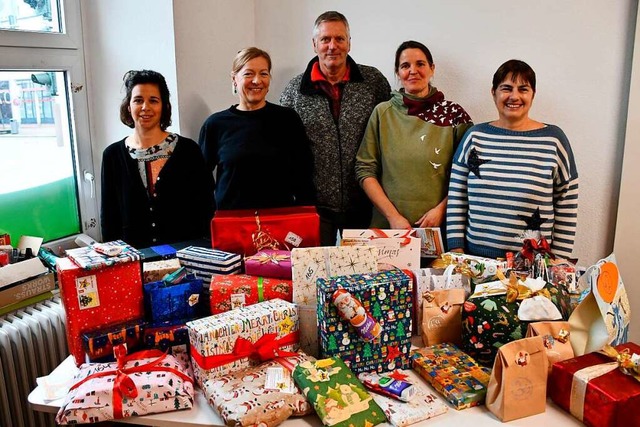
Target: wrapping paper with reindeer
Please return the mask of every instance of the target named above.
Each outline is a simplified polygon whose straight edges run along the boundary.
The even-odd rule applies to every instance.
[[[489,282],[476,285],[475,293],[463,303],[462,320],[462,341],[461,348],[481,364],[488,367],[492,366],[499,347],[509,342],[524,338],[527,327],[526,322],[533,321],[553,320],[565,318],[563,314],[569,308],[569,299],[565,289],[540,280],[528,278],[521,280],[513,273],[509,279],[493,282]]]
[[[586,425],[591,427],[634,426],[640,425],[640,368],[638,362],[640,355],[640,346],[631,342],[613,347],[606,345],[602,351],[590,353],[554,364],[549,379],[549,397],[559,406]]]
[[[415,230],[391,230],[369,229],[344,229],[340,243],[341,246],[354,246],[364,245],[375,246],[378,250],[378,261],[381,269],[397,268],[409,270],[419,268],[420,264],[421,250],[421,246],[422,242],[421,238],[416,236]]]
[[[409,353],[412,329],[413,281],[399,269],[369,274],[361,274],[318,280],[318,318],[320,334],[321,357],[340,356],[355,373],[370,371],[384,372],[410,367]],[[343,314],[347,313],[348,321],[341,316],[339,307],[334,305],[351,300],[337,297],[344,290],[359,302],[354,310],[343,310]],[[380,330],[373,329],[378,335],[377,339],[371,340],[366,331],[353,325],[373,324],[371,320],[379,325]]]
[[[210,286],[210,306],[211,314],[217,314],[234,309],[258,303],[263,301],[277,299],[277,298],[292,302],[293,287],[291,281],[286,279],[268,278],[241,274],[237,275],[213,276]]]
[[[569,322],[571,326],[571,342],[574,352],[578,356],[602,349],[606,344],[615,345],[627,342],[630,320],[630,306],[626,291],[616,263],[614,254],[599,261],[594,265],[588,268],[578,281],[586,283],[578,285],[592,290],[572,313]]]
[[[545,412],[546,408],[546,397],[548,362],[542,337],[538,336],[519,340],[506,344],[500,348],[494,363],[486,395],[486,406],[496,417],[505,422]]]
[[[487,386],[489,382],[491,370],[487,368],[479,366],[476,361],[453,344],[444,343],[412,351],[411,355],[413,367],[434,389],[440,393],[458,410],[480,405],[484,403]]]
[[[229,427],[244,427],[261,425],[267,427],[273,427],[291,416],[302,416],[312,413],[313,409],[293,380],[291,373],[297,364],[310,360],[316,360],[303,353],[296,356],[275,359],[256,366],[222,376],[205,382],[203,390],[210,404],[214,408]]]
[[[385,422],[386,418],[383,411],[373,399],[356,376],[340,358],[333,357],[314,361],[306,361],[298,365],[293,372],[293,378],[315,410],[325,426],[338,427],[370,427]]]
[[[118,361],[110,363],[83,364],[75,378],[75,383],[65,398],[56,417],[56,423],[64,424],[92,423],[141,415],[187,409],[192,407],[194,396],[193,380],[182,370],[181,364],[173,357],[156,350],[147,350],[127,355],[121,345],[116,351]]]
[[[259,364],[264,361],[279,357],[291,356],[298,348],[298,311],[296,305],[280,299],[275,299],[200,319],[188,322],[192,364],[194,375],[199,385],[203,387],[205,381],[239,370]]]
[[[570,326],[568,322],[564,321],[556,321],[554,322],[535,322],[528,325],[526,337],[541,336],[549,362],[549,373],[551,373],[552,365],[557,362],[569,359],[574,357],[574,353],[570,340]]]
[[[428,291],[422,296],[423,313],[421,333],[422,339],[425,346],[429,346],[445,342],[449,342],[459,345],[461,341],[462,328],[461,319],[462,306],[465,301],[465,291],[461,289]]]

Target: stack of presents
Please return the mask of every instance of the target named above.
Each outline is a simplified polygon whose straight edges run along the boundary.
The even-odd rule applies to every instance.
[[[290,417],[316,414],[326,426],[367,427],[387,422],[402,427],[437,416],[483,404],[502,422],[545,412],[548,397],[585,424],[595,426],[640,425],[640,413],[635,406],[640,400],[640,347],[627,341],[630,313],[626,293],[613,256],[602,260],[579,275],[571,261],[557,259],[539,241],[504,261],[454,253],[441,253],[430,268],[420,268],[421,238],[412,232],[393,230],[346,230],[338,247],[318,247],[318,216],[312,213],[289,228],[287,221],[272,225],[265,216],[243,231],[235,228],[233,218],[226,219],[224,237],[214,230],[212,248],[190,246],[177,251],[174,258],[151,261],[121,240],[72,250],[56,264],[66,314],[68,346],[80,370],[56,418],[59,423],[84,423],[192,408],[195,388],[200,387],[210,404],[228,426],[276,425]]]

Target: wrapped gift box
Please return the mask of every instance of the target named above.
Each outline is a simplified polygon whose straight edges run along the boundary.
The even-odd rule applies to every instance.
[[[189,352],[190,346],[188,332],[188,327],[184,324],[172,324],[169,322],[164,322],[160,324],[156,324],[151,327],[145,328],[143,340],[143,346],[147,349],[156,349],[174,356],[183,367],[185,372],[191,377],[193,377],[193,372],[191,366]]]
[[[440,398],[417,383],[414,383],[415,394],[409,402],[405,402],[395,399],[373,392],[371,394],[376,403],[382,408],[387,418],[391,424],[397,427],[405,427],[419,422],[448,412],[448,407]],[[398,371],[403,377],[408,377],[408,372]],[[403,380],[409,381],[407,378]]]
[[[143,337],[146,324],[142,318],[137,320],[121,323],[83,334],[82,336],[87,358],[89,362],[105,362],[114,361],[113,347],[124,343],[129,353],[139,350],[143,342]]]
[[[392,268],[409,269],[419,268],[420,263],[422,238],[416,236],[416,230],[391,230],[369,229],[344,229],[342,235],[340,245],[352,246],[353,245],[369,245],[377,247],[377,260],[379,264]]]
[[[374,371],[383,372],[410,367],[409,352],[411,346],[413,298],[413,281],[400,270],[391,270],[376,273],[342,276],[331,279],[318,279],[318,313],[321,353],[322,357],[340,356],[354,372]],[[341,318],[336,307],[331,300],[333,294],[338,288],[343,288],[361,302],[365,309],[382,327],[382,332],[376,342],[369,342],[362,339],[349,322]]]
[[[258,366],[231,373],[215,379],[206,381],[203,390],[209,402],[228,426],[233,427],[240,426],[244,427],[262,425],[272,426],[292,416],[302,416],[313,412],[313,408],[291,378],[291,372],[298,364],[308,360],[315,360],[304,354],[266,362]],[[278,384],[272,384],[272,377],[277,379],[278,375],[282,375],[280,382],[281,389],[277,388]]]
[[[201,387],[207,379],[212,379],[225,374],[259,364],[260,360],[255,355],[271,354],[268,349],[277,351],[286,356],[286,352],[297,350],[299,338],[298,331],[298,313],[296,305],[280,299],[275,299],[189,322],[188,323],[192,363],[195,377]]]
[[[101,243],[79,248],[70,249],[66,251],[66,255],[76,264],[80,267],[87,270],[97,269],[121,263],[139,262],[142,257],[142,253],[120,239],[112,242]],[[113,248],[120,251],[116,254],[111,256],[97,251],[96,248],[98,246],[108,248]]]
[[[143,318],[143,298],[140,263],[137,261],[117,264],[97,270],[85,270],[79,267],[68,258],[58,258],[57,263],[58,282],[60,288],[62,300],[66,315],[66,331],[69,350],[78,366],[85,361],[85,357],[81,334],[100,328],[136,319]]]
[[[213,275],[220,275],[235,274],[241,272],[241,256],[237,254],[207,248],[192,246],[176,251],[176,255],[182,266],[186,267],[188,271],[194,273],[198,279],[202,279],[205,283],[209,284]]]
[[[249,275],[292,280],[291,251],[268,249],[258,251],[255,255],[245,257],[245,273]]]
[[[480,366],[469,356],[452,344],[445,343],[412,351],[413,367],[419,374],[451,403],[458,410],[480,405],[484,402],[488,385],[490,378],[491,370]]]
[[[194,396],[193,382],[182,370],[181,366],[172,355],[166,355],[154,350],[125,355],[123,368],[119,368],[117,362],[101,364],[83,364],[75,378],[75,384],[66,397],[56,417],[56,423],[63,424],[92,423],[141,415],[192,408]],[[120,377],[126,382],[130,381],[135,389],[135,394],[128,395],[115,386],[116,377]]]
[[[160,281],[168,274],[173,273],[181,267],[179,260],[175,258],[171,259],[151,262],[143,262],[143,283],[148,283]]]
[[[272,300],[278,298],[292,303],[293,288],[290,280],[282,279],[266,278],[242,274],[243,275],[213,276],[211,281],[210,288],[210,306],[211,314],[216,314],[268,300]]]
[[[640,425],[640,412],[637,408],[640,404],[640,383],[634,377],[624,374],[619,368],[617,362],[601,353],[596,352],[555,363],[552,368],[548,390],[550,398],[558,405],[588,426],[596,427],[613,426],[635,426]],[[627,351],[631,354],[640,354],[640,347],[632,342],[614,347],[619,352]]]
[[[469,276],[474,283],[482,283],[487,281],[494,280],[498,270],[504,272],[507,268],[507,262],[490,258],[481,257],[472,255],[454,252],[448,252],[441,255],[441,259],[434,262],[434,267],[443,268],[449,265],[458,265],[457,271]]]
[[[348,366],[338,357],[300,363],[293,371],[293,378],[308,400],[313,406],[324,425],[335,427],[365,427],[374,426],[386,421],[384,413]]]
[[[178,323],[184,323],[189,320],[196,318],[200,312],[201,303],[200,298],[203,288],[203,281],[192,275],[188,275],[187,279],[175,284],[168,283],[163,281],[148,283],[143,285],[146,315],[148,320],[153,323],[168,321]]]

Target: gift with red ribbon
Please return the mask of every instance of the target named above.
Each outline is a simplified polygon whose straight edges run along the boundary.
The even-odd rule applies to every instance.
[[[298,348],[298,313],[296,305],[280,299],[274,299],[227,312],[188,322],[192,364],[195,378],[202,388],[205,381],[232,372],[249,367],[274,358],[294,355]]]
[[[213,276],[210,286],[210,308],[211,314],[217,314],[241,307],[247,306],[261,302],[278,298],[287,301],[292,302],[293,294],[293,288],[291,280],[272,278],[241,274],[236,275]]]
[[[607,346],[604,351],[590,353],[574,358],[555,363],[552,368],[549,387],[549,396],[558,405],[588,426],[598,427],[611,426],[640,426],[640,412],[637,408],[640,403],[640,378],[638,364],[640,356],[640,347],[632,342],[613,347]]]
[[[120,345],[115,348],[117,362],[101,364],[82,364],[76,378],[76,382],[71,388],[56,417],[56,422],[60,424],[90,423],[141,415],[185,409],[190,409],[193,404],[194,395],[193,380],[185,374],[181,366],[174,357],[156,350],[146,350],[128,355],[124,346]]]

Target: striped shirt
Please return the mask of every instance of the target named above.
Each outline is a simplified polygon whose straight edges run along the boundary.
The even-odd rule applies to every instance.
[[[573,249],[577,220],[578,198],[578,175],[573,154],[568,140],[561,129],[553,125],[530,131],[511,131],[484,123],[472,127],[465,135],[454,156],[448,196],[447,215],[447,243],[449,249],[462,248],[468,253],[488,257],[503,257],[506,251],[519,251],[522,247],[525,230],[533,228],[538,210],[540,217],[539,226],[542,236],[550,242],[553,254],[565,258],[570,257]]]

